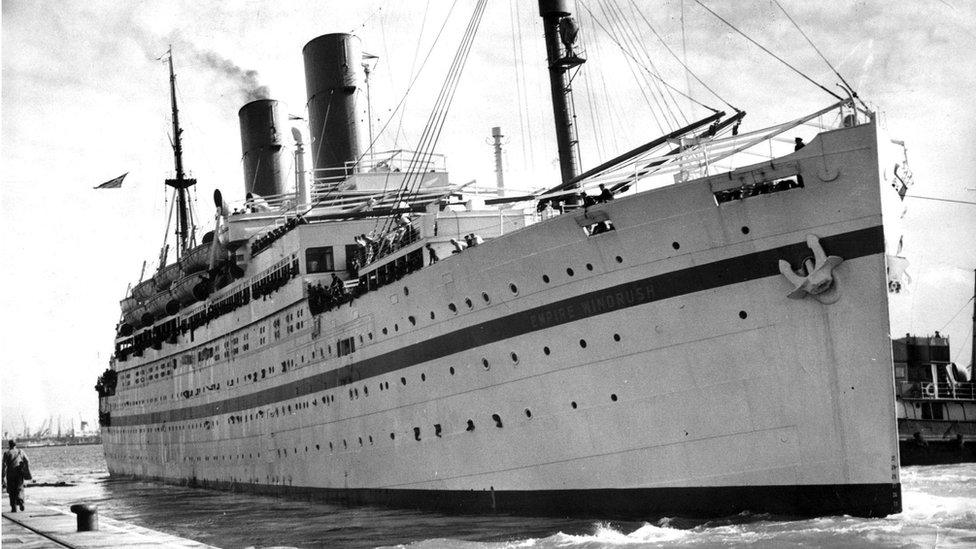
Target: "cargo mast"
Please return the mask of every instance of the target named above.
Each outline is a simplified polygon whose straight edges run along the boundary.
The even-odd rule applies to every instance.
[[[572,47],[575,42],[578,29],[569,9],[569,0],[539,0],[539,11],[543,21],[551,88],[551,92],[562,183],[569,188],[579,187],[570,183],[579,173],[578,139],[572,111],[572,94],[570,70],[582,64],[586,61],[574,53]],[[572,197],[566,201],[572,203],[576,197]]]
[[[176,97],[175,84],[176,80],[173,63],[172,47],[168,52],[173,131],[172,144],[174,154],[175,172],[175,179],[166,179],[165,184],[176,189],[177,201],[176,214],[177,218],[176,231],[177,246],[176,251],[177,260],[183,256],[187,250],[195,244],[195,237],[192,216],[188,201],[187,189],[197,183],[195,179],[185,177],[182,158],[181,129],[179,123],[179,116]],[[164,259],[159,266],[163,267]]]

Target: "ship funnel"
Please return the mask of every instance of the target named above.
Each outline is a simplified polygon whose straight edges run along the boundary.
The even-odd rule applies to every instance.
[[[283,169],[282,154],[284,149],[282,142],[288,131],[288,118],[282,115],[283,107],[277,100],[261,99],[246,104],[239,110],[245,183],[245,194],[249,193],[261,196],[270,196],[284,193],[289,174]]]
[[[346,163],[356,162],[361,155],[357,90],[361,80],[362,51],[358,37],[344,33],[321,35],[307,43],[303,49],[308,102],[309,126],[313,167],[317,177],[348,175],[353,170],[345,171]]]

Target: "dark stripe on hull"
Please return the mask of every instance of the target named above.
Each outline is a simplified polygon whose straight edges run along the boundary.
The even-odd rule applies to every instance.
[[[328,390],[510,338],[595,316],[653,302],[767,277],[779,275],[778,260],[785,259],[797,267],[804,258],[813,256],[805,242],[753,253],[653,276],[580,295],[461,329],[326,372],[283,385],[213,403],[166,411],[112,418],[112,426],[130,426],[199,419],[246,410]],[[881,225],[820,239],[825,251],[848,260],[884,252],[883,230]]]
[[[459,514],[504,513],[527,516],[572,517],[621,520],[652,520],[665,516],[708,518],[731,516],[746,511],[784,516],[819,516],[843,514],[866,517],[881,517],[901,512],[901,484],[847,484],[780,486],[745,486],[516,491],[468,490],[343,489],[236,483],[220,481],[176,481],[172,479],[133,477],[112,475],[116,478],[131,478],[160,481],[167,483],[295,498],[349,505],[375,505]]]

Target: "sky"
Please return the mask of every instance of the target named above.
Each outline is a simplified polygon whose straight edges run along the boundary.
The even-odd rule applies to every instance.
[[[474,0],[350,1],[346,0],[205,2],[181,1],[3,0],[0,30],[2,85],[0,92],[0,252],[4,259],[0,278],[0,376],[3,432],[18,433],[59,415],[64,428],[83,419],[94,425],[97,413],[94,379],[109,365],[120,300],[146,260],[152,269],[164,238],[166,197],[162,181],[172,173],[167,68],[159,58],[172,45],[177,74],[186,165],[199,182],[195,204],[200,225],[212,224],[214,188],[235,200],[243,195],[238,110],[262,85],[295,116],[306,116],[302,48],[309,40],[330,32],[354,32],[367,52],[379,57],[371,78],[370,95],[378,150],[415,147],[475,4]],[[834,0],[827,2],[780,1],[800,27],[872,108],[892,137],[905,141],[916,184],[906,200],[905,250],[913,283],[890,299],[892,333],[949,333],[956,362],[969,364],[975,247],[976,189],[976,102],[972,101],[976,82],[976,6],[960,0]],[[831,104],[834,99],[765,53],[690,0],[615,0],[631,28],[610,38],[593,19],[609,27],[608,0],[576,0],[586,63],[574,81],[583,169],[660,135],[676,122],[707,113],[679,95],[659,109],[647,82],[640,84],[616,40],[633,55],[642,50],[666,83],[717,109],[727,102],[747,112],[744,131],[792,119]],[[490,129],[499,125],[505,135],[506,186],[534,190],[559,182],[541,26],[536,1],[490,0],[436,150],[446,155],[453,183],[494,184]],[[705,4],[818,82],[835,91],[838,79],[771,0],[705,0]],[[649,29],[654,28],[670,48],[721,100],[694,81]],[[91,187],[128,172],[122,189],[95,191]],[[401,109],[396,109],[414,76],[416,80]]]

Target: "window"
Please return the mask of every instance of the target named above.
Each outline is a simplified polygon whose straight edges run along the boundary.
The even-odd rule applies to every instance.
[[[333,251],[331,246],[306,248],[306,270],[307,274],[326,272],[334,270],[334,264]]]
[[[345,246],[346,260],[346,269],[351,272],[356,272],[363,263],[364,259],[360,255],[359,246],[355,244],[348,244]]]

